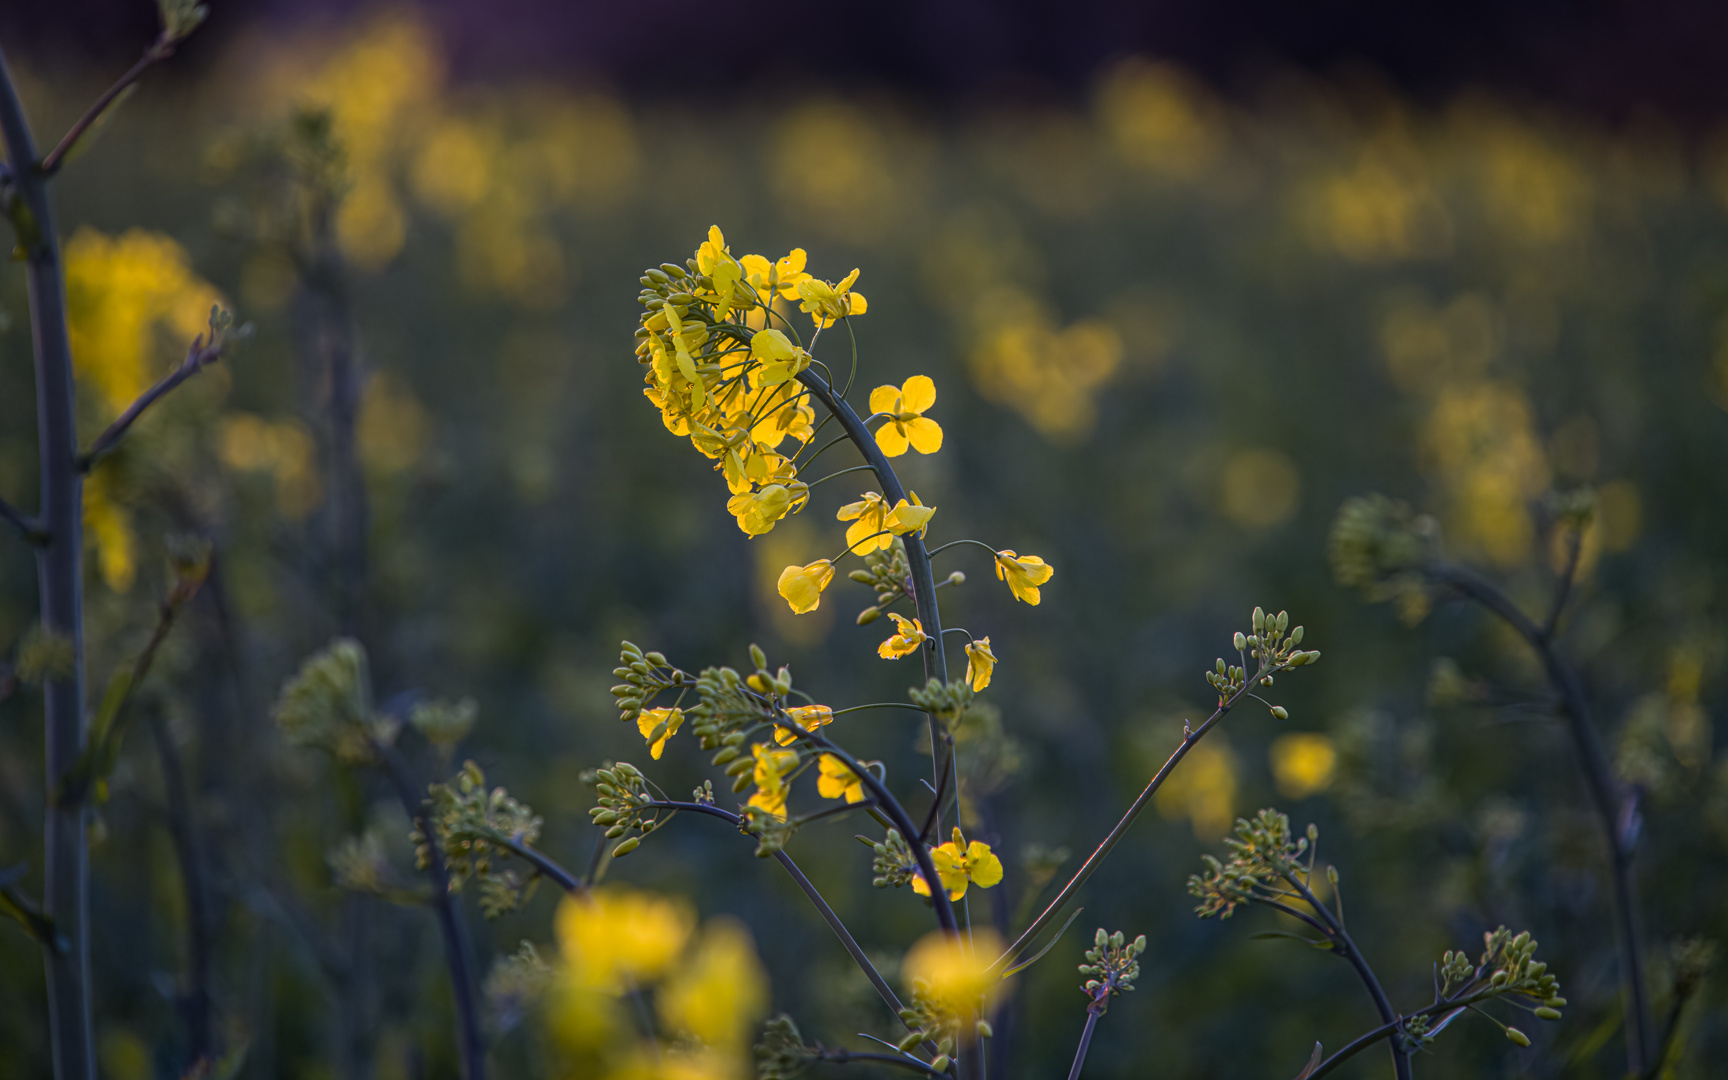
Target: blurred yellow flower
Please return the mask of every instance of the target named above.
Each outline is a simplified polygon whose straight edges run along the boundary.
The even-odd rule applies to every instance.
[[[117,501],[110,469],[98,469],[87,478],[83,490],[83,516],[87,544],[95,548],[97,568],[104,583],[112,590],[122,593],[128,592],[134,583],[136,575],[136,539],[130,512]]]
[[[862,780],[840,757],[830,753],[822,753],[818,761],[819,772],[818,791],[822,798],[835,799],[843,796],[849,804],[863,801],[866,797]]]
[[[898,631],[879,646],[879,655],[885,659],[899,659],[916,652],[920,645],[929,638],[918,619],[908,619],[895,612],[889,612],[889,617],[895,621]]]
[[[1005,980],[990,967],[1003,948],[1002,940],[991,928],[974,926],[969,941],[942,931],[934,931],[919,940],[907,953],[902,964],[902,970],[909,988],[927,1005],[944,1017],[963,1020],[990,1014],[1005,988]],[[973,1024],[959,1023],[958,1032],[962,1042],[970,1042],[975,1035]]]
[[[1053,568],[1036,555],[1020,556],[1010,548],[996,552],[995,571],[999,580],[1005,580],[1016,598],[1034,606],[1041,604],[1040,587],[1053,576]]]
[[[1234,804],[1237,788],[1235,757],[1216,732],[1203,742],[1194,746],[1178,769],[1173,772],[1155,796],[1154,802],[1161,815],[1168,819],[1188,818],[1197,839],[1210,844],[1228,833],[1234,819]]]
[[[1277,789],[1287,798],[1298,799],[1325,791],[1333,782],[1337,758],[1336,750],[1330,736],[1314,733],[1292,733],[1275,738],[1270,745],[1268,753]]]
[[[917,492],[909,492],[910,500],[902,499],[897,503],[885,522],[887,528],[895,535],[904,535],[916,532],[922,536],[937,507],[925,507],[918,498]]]
[[[736,1051],[748,1046],[754,1034],[754,1026],[768,1009],[768,980],[748,931],[736,920],[718,917],[707,924],[693,956],[668,977],[654,997],[660,1019],[669,1031],[691,1036],[713,1049]]]
[[[660,759],[667,741],[679,729],[684,719],[683,709],[677,708],[653,708],[642,710],[638,715],[638,725],[641,735],[648,740],[651,755],[654,760]],[[660,729],[663,724],[664,728],[656,738],[655,732]]]
[[[810,705],[785,709],[789,718],[799,727],[808,732],[813,732],[833,722],[833,711],[828,705]],[[788,745],[798,737],[794,733],[784,728],[775,728],[775,741],[781,745]]]
[[[802,567],[787,566],[781,574],[778,583],[779,594],[789,602],[793,614],[803,614],[816,610],[819,606],[821,593],[832,580],[835,572],[834,564],[828,559],[821,559]]]
[[[853,554],[862,555],[878,549],[886,549],[892,545],[891,536],[887,534],[887,520],[891,509],[881,494],[871,491],[863,494],[859,501],[845,505],[838,510],[836,517],[838,521],[853,521],[846,534],[848,549]]]
[[[776,749],[767,744],[758,743],[752,746],[755,762],[752,779],[756,789],[747,804],[782,820],[787,816],[786,803],[791,784],[784,777],[799,765],[800,757],[796,751]]]
[[[997,658],[992,653],[990,637],[986,636],[970,641],[964,649],[968,660],[966,679],[975,693],[981,691],[990,685]]]
[[[879,386],[870,394],[869,407],[872,414],[886,414],[891,418],[875,432],[875,439],[885,455],[892,457],[904,454],[909,446],[923,454],[935,453],[940,449],[943,439],[942,429],[936,422],[921,415],[936,402],[936,391],[932,379],[922,375],[909,377],[899,389],[889,385]]]
[[[616,994],[660,977],[678,958],[695,926],[694,914],[685,902],[644,892],[609,886],[592,889],[586,896],[569,895],[560,903],[554,924],[567,980],[580,987],[593,988]]]
[[[950,900],[957,901],[964,897],[970,883],[982,888],[991,888],[1003,879],[1003,868],[999,858],[992,851],[989,845],[979,841],[966,842],[959,828],[954,827],[951,840],[931,850],[931,859],[944,888],[948,890]],[[930,888],[921,875],[915,875],[912,881],[914,891],[921,895],[930,896]]]

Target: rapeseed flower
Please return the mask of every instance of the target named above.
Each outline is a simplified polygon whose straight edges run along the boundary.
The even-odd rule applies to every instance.
[[[996,659],[992,651],[989,636],[974,639],[964,648],[968,661],[966,679],[975,693],[987,688],[991,681]]]
[[[818,328],[826,328],[839,319],[852,314],[864,314],[867,310],[867,302],[864,295],[850,291],[861,271],[856,268],[836,285],[808,276],[796,283],[795,292],[801,300],[800,310],[811,315]]]
[[[889,612],[889,617],[896,622],[897,632],[879,646],[879,655],[885,659],[899,659],[916,652],[921,644],[929,638],[918,619],[908,619],[894,612]]]
[[[752,746],[755,763],[752,779],[757,789],[749,800],[748,805],[759,809],[776,818],[784,820],[787,814],[786,803],[791,784],[784,777],[797,767],[800,759],[797,751],[776,749],[767,744],[758,743]]]
[[[853,521],[846,534],[849,552],[862,555],[878,549],[887,549],[893,542],[888,532],[888,518],[892,510],[886,500],[877,492],[871,491],[863,494],[859,501],[845,505],[838,510],[836,517],[838,521]]]
[[[1010,548],[996,552],[995,567],[997,579],[1007,581],[1013,595],[1018,599],[1035,606],[1041,603],[1040,587],[1053,576],[1053,568],[1036,555],[1020,556]]]
[[[833,722],[833,710],[827,705],[810,705],[789,708],[785,710],[788,717],[799,727],[808,732],[813,732]],[[775,731],[775,741],[781,745],[788,745],[798,737],[795,733],[780,726]]]
[[[654,708],[641,710],[637,718],[639,730],[643,737],[648,740],[651,757],[656,760],[660,759],[667,741],[682,725],[684,718],[683,710],[679,708]]]
[[[829,559],[820,559],[803,567],[789,566],[784,569],[778,580],[778,590],[781,596],[787,600],[794,614],[803,614],[818,609],[821,593],[833,579],[835,572],[834,564]]]
[[[791,491],[783,484],[771,484],[754,493],[738,494],[728,500],[727,509],[736,517],[739,528],[747,534],[753,536],[765,534],[773,528],[774,524],[792,508],[793,498]]]
[[[928,376],[916,375],[908,378],[899,389],[889,385],[879,386],[870,394],[869,407],[872,414],[887,414],[891,419],[875,432],[876,441],[885,455],[892,457],[904,454],[909,446],[924,455],[939,451],[943,441],[941,425],[921,415],[933,406],[936,400],[936,390],[933,382]]]
[[[885,520],[885,525],[894,535],[904,535],[916,532],[922,536],[935,512],[937,507],[925,507],[919,500],[916,492],[910,492],[910,503],[904,498],[899,501]]]
[[[773,386],[783,383],[793,378],[809,366],[812,357],[803,349],[793,344],[781,331],[774,329],[764,329],[756,333],[751,339],[751,356],[762,364],[757,375],[761,386]]]
[[[931,860],[944,888],[948,890],[951,902],[963,899],[969,885],[974,884],[981,888],[991,888],[1003,879],[1003,868],[999,858],[992,851],[989,845],[979,841],[966,842],[959,828],[954,827],[951,840],[931,850]],[[914,891],[921,895],[930,896],[930,888],[920,873],[912,880]]]
[[[655,1005],[666,1030],[693,1036],[708,1048],[736,1052],[749,1046],[756,1022],[761,1019],[768,1007],[768,980],[748,931],[737,921],[721,917],[708,922],[693,956],[670,976],[655,995]]]
[[[834,799],[844,797],[849,804],[862,802],[866,797],[862,779],[838,756],[830,753],[822,753],[818,761],[819,774],[818,793],[824,798]]]
[[[977,1033],[972,1020],[989,1014],[1005,987],[1003,976],[991,969],[992,961],[1003,952],[1003,942],[995,932],[985,927],[974,927],[967,940],[943,931],[935,931],[925,936],[909,950],[902,964],[902,971],[916,999],[947,1024],[962,1043],[970,1043]]]
[[[554,925],[568,979],[577,985],[617,993],[660,977],[675,962],[695,926],[695,916],[686,903],[644,892],[612,887],[592,888],[585,897],[567,896],[560,904]]]

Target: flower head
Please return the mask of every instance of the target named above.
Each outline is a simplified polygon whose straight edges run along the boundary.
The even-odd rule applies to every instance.
[[[879,655],[885,659],[899,659],[916,652],[920,645],[929,638],[918,619],[908,619],[894,612],[889,612],[889,617],[896,621],[897,632],[879,646]]]
[[[793,344],[781,331],[774,329],[766,329],[756,332],[751,340],[751,356],[762,363],[759,376],[761,386],[771,386],[781,384],[793,378],[809,366],[812,357],[803,349]]]
[[[940,449],[943,439],[942,429],[936,422],[921,415],[936,402],[936,390],[933,382],[928,376],[916,375],[908,378],[899,389],[889,385],[879,386],[870,394],[869,407],[873,414],[888,414],[891,419],[875,432],[876,441],[885,455],[892,457],[904,454],[909,446],[923,454],[932,454]]]
[[[785,710],[788,717],[800,728],[808,732],[813,732],[833,722],[833,711],[829,706],[816,704],[807,706],[792,707]],[[798,737],[795,733],[783,727],[778,727],[775,731],[775,742],[781,745],[788,745]]]
[[[638,715],[637,720],[640,733],[649,743],[651,757],[656,760],[660,759],[667,741],[679,729],[684,719],[683,709],[677,708],[653,708],[642,710]]]
[[[844,797],[849,804],[863,801],[866,797],[862,780],[840,757],[830,753],[822,753],[818,761],[819,774],[818,792],[822,797],[831,799]]]
[[[794,614],[803,614],[814,610],[819,606],[821,593],[832,580],[835,572],[834,564],[828,559],[821,559],[802,567],[790,565],[784,569],[778,581],[778,591],[788,602]]]
[[[966,678],[974,692],[982,691],[990,684],[996,660],[992,650],[989,636],[974,639],[966,645],[965,650],[968,662]]]
[[[910,503],[904,498],[898,502],[885,520],[885,525],[894,535],[904,535],[916,532],[922,536],[935,512],[937,507],[925,507],[919,500],[915,491],[910,493]]]
[[[867,301],[863,295],[851,291],[861,271],[856,268],[836,285],[806,275],[794,285],[796,294],[801,301],[800,310],[811,315],[817,327],[826,328],[840,318],[853,314],[864,314],[867,310]]]
[[[966,842],[959,828],[955,826],[952,835],[954,839],[931,850],[931,860],[944,888],[948,890],[951,902],[963,898],[970,884],[975,884],[981,888],[991,888],[1003,879],[1003,868],[999,858],[992,851],[989,845],[980,841]],[[921,895],[930,895],[929,885],[920,874],[912,882],[915,892]]]
[[[590,890],[586,897],[568,896],[559,907],[554,928],[566,968],[575,983],[614,992],[655,979],[669,968],[681,952],[695,925],[694,913],[682,902],[630,890],[605,887]]]
[[[800,759],[797,751],[777,749],[767,744],[755,744],[752,748],[755,759],[755,765],[752,777],[756,790],[749,800],[748,805],[757,808],[774,817],[782,820],[786,819],[786,803],[790,785],[784,776],[797,767]]]
[[[771,530],[776,522],[790,511],[793,505],[793,494],[787,486],[780,484],[770,484],[756,492],[734,495],[727,503],[728,511],[734,515],[741,530],[752,536],[761,535]]]
[[[837,521],[854,521],[847,531],[848,550],[854,554],[863,555],[875,550],[889,548],[893,542],[887,528],[891,509],[885,499],[875,491],[863,493],[859,501],[845,505],[837,511]]]
[[[1018,599],[1035,606],[1041,602],[1040,586],[1047,582],[1053,575],[1053,568],[1036,555],[1020,556],[1010,548],[996,552],[995,571],[999,580],[1006,580],[1014,596]]]

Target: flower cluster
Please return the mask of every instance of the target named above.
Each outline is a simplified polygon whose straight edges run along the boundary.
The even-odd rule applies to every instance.
[[[537,840],[544,820],[500,786],[487,792],[485,775],[477,764],[469,760],[453,783],[432,785],[430,824],[444,858],[452,889],[459,890],[470,876],[480,882],[482,912],[490,919],[518,908],[528,899],[539,876],[535,871],[524,876],[511,869],[497,869],[496,862],[512,857],[511,845],[533,845]],[[430,839],[417,824],[410,835],[415,847],[417,868],[424,869],[431,863]]]
[[[1100,927],[1096,933],[1093,947],[1085,952],[1086,962],[1077,969],[1087,979],[1081,988],[1093,1001],[1100,1014],[1107,1008],[1109,998],[1134,989],[1133,981],[1139,976],[1140,967],[1138,958],[1147,948],[1147,938],[1142,934],[1129,943],[1121,930],[1111,935]]]

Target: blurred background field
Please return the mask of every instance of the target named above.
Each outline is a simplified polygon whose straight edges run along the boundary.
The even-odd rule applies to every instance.
[[[258,326],[248,350],[190,383],[94,473],[87,498],[93,686],[147,636],[165,580],[163,535],[198,530],[215,540],[217,576],[170,641],[147,700],[188,766],[218,914],[214,1015],[255,1076],[454,1076],[432,920],[337,892],[325,855],[371,830],[407,877],[407,821],[386,793],[282,744],[267,712],[282,681],[335,631],[327,437],[306,301],[275,234],[294,109],[328,108],[347,183],[335,220],[365,377],[358,432],[370,510],[364,619],[378,691],[476,699],[481,721],[460,752],[546,817],[545,848],[578,866],[592,847],[582,769],[646,755],[606,693],[620,637],[690,667],[746,663],[751,640],[834,705],[898,699],[913,672],[872,655],[881,627],[851,624],[869,594],[840,582],[817,614],[794,619],[773,591],[780,568],[834,548],[844,490],[820,488],[808,511],[751,542],[724,513],[724,486],[641,398],[632,340],[642,268],[685,258],[715,223],[741,252],[806,248],[818,277],[861,268],[860,385],[934,377],[947,447],[906,463],[908,484],[941,508],[937,532],[1039,553],[1058,569],[1038,610],[1015,604],[965,552],[942,556],[972,580],[945,595],[949,620],[996,641],[1002,728],[966,794],[1009,879],[971,913],[1007,922],[1029,889],[1030,848],[1067,848],[1069,873],[1211,701],[1202,676],[1255,604],[1289,610],[1327,660],[1279,688],[1289,721],[1245,709],[1200,747],[1084,894],[1081,923],[1149,935],[1140,991],[1111,1007],[1087,1076],[1293,1076],[1316,1039],[1333,1049],[1375,1022],[1346,968],[1288,942],[1251,940],[1269,916],[1199,923],[1183,884],[1238,816],[1272,804],[1322,828],[1322,858],[1340,865],[1353,931],[1401,1000],[1424,1001],[1433,960],[1501,923],[1532,929],[1573,1004],[1523,1052],[1482,1023],[1417,1062],[1424,1077],[1617,1076],[1619,1008],[1598,839],[1567,743],[1529,654],[1473,608],[1370,605],[1332,581],[1327,530],[1344,498],[1378,490],[1438,516],[1449,548],[1543,610],[1561,557],[1544,510],[1547,493],[1592,485],[1599,501],[1563,643],[1581,661],[1619,771],[1647,793],[1638,868],[1659,1016],[1675,938],[1728,935],[1728,741],[1722,721],[1728,433],[1728,143],[1696,116],[1579,111],[1471,86],[1417,96],[1360,71],[1270,67],[1245,90],[1147,55],[1113,58],[1061,93],[936,98],[882,81],[777,81],[767,59],[736,89],[701,42],[664,30],[668,83],[465,75],[437,22],[397,9],[229,30],[189,68],[148,80],[58,188],[84,417],[92,434],[174,363],[217,297]],[[185,896],[169,843],[159,760],[141,731],[128,744],[93,854],[98,1008],[105,1071],[119,1080],[175,1075]],[[744,919],[771,974],[773,1003],[830,1044],[891,1022],[802,897],[739,839],[683,821],[609,873]],[[929,916],[907,893],[875,893],[848,822],[802,832],[792,849],[886,968]],[[1020,982],[1008,1052],[1014,1076],[1064,1069],[1083,1018],[1074,932]],[[36,455],[24,277],[0,275],[0,493],[32,506]],[[41,803],[39,698],[0,701],[0,864],[35,859]],[[30,940],[0,931],[0,1076],[46,1073],[41,968]],[[61,131],[113,73],[6,44],[40,133]],[[10,655],[35,621],[35,579],[27,548],[0,548],[0,647]],[[862,713],[846,729],[858,752],[917,776],[916,726],[892,713]],[[1707,1077],[1728,1052],[1720,978],[1695,1008],[1677,1077]],[[550,935],[550,889],[520,912],[475,929],[482,964]],[[354,918],[368,984],[358,995],[331,985],[316,950]],[[535,1075],[538,1032],[505,1016],[495,1055],[510,1075]],[[660,770],[676,792],[713,773],[691,744],[674,742]],[[353,1050],[341,1014],[360,1002],[370,1049]]]

